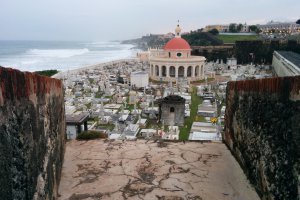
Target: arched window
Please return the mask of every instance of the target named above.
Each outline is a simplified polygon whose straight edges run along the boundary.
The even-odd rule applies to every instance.
[[[166,77],[166,66],[162,66],[162,77]]]
[[[175,112],[175,108],[174,107],[170,107],[170,111],[171,113]]]
[[[195,68],[195,75],[196,77],[199,76],[199,68],[198,64]]]
[[[175,77],[175,67],[174,66],[170,66],[169,71],[170,77]]]
[[[169,52],[169,59],[171,56],[171,52]]]
[[[192,66],[189,66],[187,70],[187,77],[191,77],[192,75]]]
[[[181,65],[178,69],[178,77],[184,77],[184,67],[182,66]]]
[[[155,67],[155,72],[156,76],[159,76],[159,68],[157,64]]]

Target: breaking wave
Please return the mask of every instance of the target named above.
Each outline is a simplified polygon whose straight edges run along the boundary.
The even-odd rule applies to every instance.
[[[89,52],[89,49],[85,48],[81,49],[30,49],[26,52],[29,54],[34,55],[41,57],[49,57],[54,58],[52,57],[63,58],[67,58],[71,57],[85,54]]]

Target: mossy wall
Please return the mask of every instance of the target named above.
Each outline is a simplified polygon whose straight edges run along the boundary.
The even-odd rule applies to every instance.
[[[264,199],[269,200],[273,199],[280,200],[290,200],[299,199],[299,179],[300,169],[299,164],[300,156],[300,76],[295,77],[289,77],[229,82],[227,86],[227,91],[224,140],[242,167],[250,181],[255,187],[259,195]]]
[[[17,70],[4,68],[0,67],[0,166],[0,199],[10,200],[53,199],[57,199],[57,192],[61,174],[65,145],[65,124],[64,103],[63,86],[61,81],[54,79],[27,72],[24,73]]]

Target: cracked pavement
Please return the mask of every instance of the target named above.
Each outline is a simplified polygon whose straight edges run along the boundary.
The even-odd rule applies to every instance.
[[[192,142],[180,143],[166,142],[162,145],[151,141],[147,142],[146,140],[128,141],[93,140],[87,142],[74,140],[67,143],[65,157],[59,191],[59,200],[68,200],[125,199],[133,199],[182,200],[186,199],[195,200],[259,200],[259,197],[249,183],[237,162],[223,143],[203,143]]]

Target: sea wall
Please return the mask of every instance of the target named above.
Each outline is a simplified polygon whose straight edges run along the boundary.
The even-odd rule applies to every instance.
[[[11,200],[51,199],[56,199],[57,195],[58,186],[60,179],[65,147],[65,125],[64,104],[63,85],[60,80],[50,78],[27,72],[21,72],[17,70],[0,67],[0,166],[0,199]]]
[[[229,82],[227,86],[224,141],[230,149],[242,167],[247,176],[263,200],[269,200],[273,199],[280,200],[290,200],[299,199],[299,195],[300,153],[300,76],[295,77],[287,77]]]

